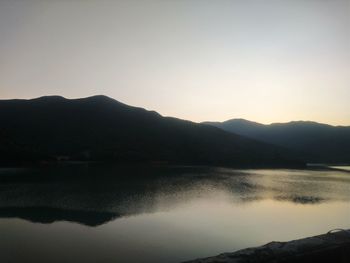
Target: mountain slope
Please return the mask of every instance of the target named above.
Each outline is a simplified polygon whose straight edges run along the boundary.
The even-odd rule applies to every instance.
[[[276,123],[268,125],[261,124],[241,119],[233,119],[223,122],[205,122],[205,123],[239,135],[246,136],[261,141],[285,147],[302,152],[303,152],[306,159],[311,162],[338,162],[350,163],[350,127],[342,126],[333,126],[314,122],[302,121],[298,121],[286,123]]]
[[[140,108],[129,106],[104,96],[97,96],[71,100],[55,96],[26,100],[0,100],[0,157],[3,162],[9,162],[18,160],[31,161],[57,158],[57,156],[67,156],[71,159],[96,160],[119,162],[159,162],[218,165],[234,165],[281,166],[295,164],[287,150],[223,131],[214,127],[168,117],[163,117],[157,113]]]

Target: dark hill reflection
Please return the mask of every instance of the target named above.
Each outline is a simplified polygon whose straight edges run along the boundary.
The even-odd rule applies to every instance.
[[[46,207],[9,207],[5,208],[0,208],[0,218],[19,218],[31,221],[37,223],[52,223],[58,221],[64,221],[75,222],[90,226],[97,226],[103,224],[116,218],[117,216],[116,214],[108,212],[81,211],[75,210],[65,209]]]
[[[68,221],[90,226],[96,226],[101,225],[116,218],[161,211],[167,211],[197,199],[218,195],[222,196],[232,204],[245,205],[263,200],[273,200],[279,202],[290,202],[302,205],[314,205],[325,202],[344,201],[348,202],[350,198],[350,179],[349,174],[336,171],[284,170],[238,170],[202,167],[147,167],[143,166],[129,167],[71,165],[73,166],[59,166],[42,169],[18,170],[0,170],[0,218],[19,218],[38,223],[52,223],[58,221]]]

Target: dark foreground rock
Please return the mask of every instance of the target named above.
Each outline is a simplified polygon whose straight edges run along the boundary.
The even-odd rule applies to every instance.
[[[260,247],[243,249],[232,253],[225,253],[213,257],[189,261],[186,263],[254,263],[277,262],[289,263],[294,262],[301,262],[303,263],[310,262],[320,263],[318,262],[342,263],[346,263],[350,262],[350,230],[346,230],[302,239],[285,242],[272,242]]]

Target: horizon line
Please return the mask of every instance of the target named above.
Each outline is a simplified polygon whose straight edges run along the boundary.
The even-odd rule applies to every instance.
[[[282,124],[306,122],[326,125],[334,127],[350,127],[350,124],[338,124],[314,120],[306,119],[294,119],[286,121],[277,121],[267,122],[257,121],[247,118],[237,117],[233,117],[228,119],[220,120],[212,120],[196,121],[194,120],[176,116],[164,115],[158,111],[153,109],[148,109],[147,107],[134,105],[119,100],[111,96],[106,95],[102,94],[89,95],[84,97],[68,97],[63,95],[53,94],[48,95],[44,95],[35,97],[9,98],[0,98],[0,101],[19,100],[37,100],[37,99],[53,97],[62,98],[66,100],[74,100],[91,98],[96,97],[104,97],[115,100],[116,102],[124,104],[128,106],[142,108],[148,111],[154,111],[164,117],[171,117],[189,121],[196,123],[214,122],[218,123],[222,123],[235,120],[241,120],[267,126],[277,124]]]

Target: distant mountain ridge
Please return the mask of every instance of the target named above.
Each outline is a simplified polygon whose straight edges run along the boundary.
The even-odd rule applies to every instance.
[[[0,100],[0,161],[4,163],[19,162],[28,162],[60,160],[79,160],[121,162],[160,162],[180,164],[193,164],[235,166],[279,166],[300,165],[302,162],[286,149],[260,142],[238,135],[226,132],[211,126],[169,117],[164,117],[155,112],[127,105],[106,96],[96,96],[79,99],[67,99],[57,96],[49,96],[28,100]]]
[[[204,122],[204,124],[215,126],[224,130],[261,141],[289,148],[303,153],[303,157],[310,162],[350,163],[350,126],[335,126],[309,121],[294,121],[286,123],[275,123],[266,125],[242,119],[232,119],[224,122]]]

